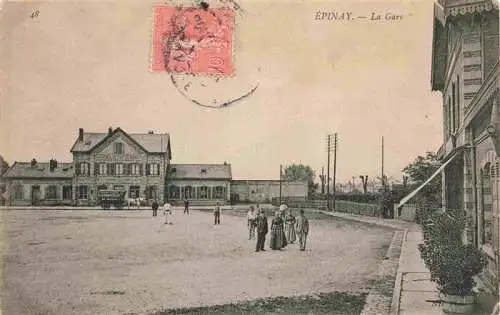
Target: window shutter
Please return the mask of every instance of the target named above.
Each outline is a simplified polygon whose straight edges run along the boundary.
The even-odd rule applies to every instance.
[[[90,176],[90,168],[91,164],[89,163],[87,163],[87,175]]]
[[[146,164],[146,175],[150,175],[150,164]]]

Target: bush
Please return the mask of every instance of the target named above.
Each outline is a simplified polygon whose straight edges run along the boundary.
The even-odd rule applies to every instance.
[[[435,202],[427,200],[423,198],[416,198],[415,203],[416,206],[415,221],[417,224],[424,225],[427,221],[432,219],[436,214],[441,212],[441,207],[436,204]]]
[[[436,282],[441,293],[452,295],[465,296],[471,293],[475,283],[473,277],[481,272],[486,265],[487,261],[485,255],[479,250],[470,245],[462,245],[461,236],[465,226],[465,216],[459,215],[454,217],[446,213],[433,214],[431,213],[423,223],[423,229],[424,243],[419,245],[419,250],[422,258],[430,271],[432,281]]]

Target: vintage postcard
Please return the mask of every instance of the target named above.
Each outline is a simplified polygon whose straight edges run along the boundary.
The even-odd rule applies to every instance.
[[[500,181],[499,0],[154,0],[0,1],[0,314],[145,314],[500,314]]]

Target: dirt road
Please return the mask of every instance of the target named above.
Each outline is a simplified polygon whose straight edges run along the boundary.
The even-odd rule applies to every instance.
[[[3,232],[3,281],[2,308],[5,314],[119,314],[133,313],[144,314],[162,309],[210,305],[275,296],[287,296],[336,291],[366,292],[368,284],[376,275],[379,264],[391,240],[392,230],[331,218],[312,219],[307,251],[301,253],[295,244],[282,251],[255,252],[255,241],[248,241],[245,218],[223,214],[220,225],[214,227],[211,214],[192,210],[188,216],[177,209],[172,217],[173,225],[162,225],[162,215],[153,218],[150,210],[122,212],[49,210],[33,211],[12,210],[2,212]]]

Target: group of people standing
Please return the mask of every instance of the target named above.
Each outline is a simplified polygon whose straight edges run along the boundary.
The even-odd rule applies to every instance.
[[[286,205],[283,202],[280,206],[279,211],[276,211],[271,223],[270,242],[270,248],[273,250],[280,250],[284,248],[289,244],[294,244],[298,234],[299,244],[299,250],[305,251],[307,237],[309,230],[309,223],[304,214],[304,210],[301,209],[298,218],[294,217],[291,210],[288,209]],[[256,252],[265,251],[264,247],[266,235],[268,234],[268,222],[264,210],[260,209],[258,203],[256,206],[251,205],[247,215],[247,221],[249,232],[249,240],[255,239],[256,234],[257,232],[257,237]]]
[[[163,213],[165,216],[165,224],[171,224],[173,223],[169,220],[169,216],[171,216],[173,212],[173,207],[168,201],[164,204],[163,209]],[[213,212],[214,214],[214,224],[216,225],[220,225],[220,220],[221,208],[219,203],[217,203],[215,207]],[[157,200],[153,200],[152,204],[151,205],[153,213],[153,217],[156,217],[158,212],[159,206]],[[184,200],[184,214],[189,214],[189,201],[186,197]]]
[[[168,202],[166,202],[163,207],[163,213],[165,217],[165,224],[172,224],[171,220],[170,222],[169,220],[169,216],[172,215],[173,210],[173,206]],[[153,213],[153,217],[156,217],[158,212],[159,206],[157,200],[154,200],[151,205]]]
[[[171,216],[173,212],[173,207],[168,201],[164,204],[163,209],[163,213],[165,217],[165,224],[171,224],[173,223],[169,220],[169,216]],[[153,213],[153,217],[156,217],[158,212],[159,206],[159,205],[156,199],[152,202],[151,206]],[[189,214],[189,202],[187,198],[184,201],[184,214]]]
[[[275,213],[271,222],[269,247],[273,250],[281,250],[290,244],[294,244],[298,238],[300,251],[304,251],[306,246],[306,242],[309,230],[309,221],[305,216],[302,208],[298,217],[293,216],[292,210],[287,207],[283,202]],[[257,238],[256,251],[265,251],[264,247],[266,236],[269,232],[268,221],[264,211],[257,205],[251,205],[247,215],[247,221],[249,233],[249,240]],[[173,212],[173,206],[167,201],[163,207],[163,213],[165,216],[165,224],[173,224],[169,219]],[[215,225],[220,225],[221,207],[218,202],[213,211]],[[159,205],[155,199],[152,204],[153,216],[156,218]],[[184,214],[189,214],[189,202],[186,198],[184,201]]]

